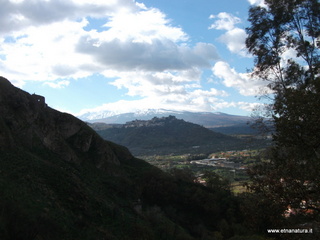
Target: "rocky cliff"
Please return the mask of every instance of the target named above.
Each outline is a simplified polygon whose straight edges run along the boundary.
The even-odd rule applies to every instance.
[[[130,152],[125,148],[104,140],[82,121],[69,114],[59,112],[49,107],[45,102],[45,98],[35,94],[32,95],[13,86],[7,79],[0,77],[0,150],[19,148],[38,149],[45,148],[58,155],[66,161],[79,163],[83,161],[91,161],[99,168],[108,168],[108,164],[120,164],[119,158],[126,160],[132,158]],[[94,153],[94,158],[88,153]]]

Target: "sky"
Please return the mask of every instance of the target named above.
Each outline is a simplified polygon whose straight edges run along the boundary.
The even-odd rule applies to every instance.
[[[85,114],[93,114],[101,112],[123,113],[151,109],[164,109],[180,111],[211,112],[221,112],[238,115],[251,115],[252,109],[262,104],[257,97],[266,84],[262,80],[250,78],[250,70],[253,66],[253,57],[246,51],[245,43],[248,12],[250,5],[263,4],[263,0],[85,0],[0,0],[0,75],[8,79],[16,86],[28,92],[43,95],[50,107],[79,116]]]

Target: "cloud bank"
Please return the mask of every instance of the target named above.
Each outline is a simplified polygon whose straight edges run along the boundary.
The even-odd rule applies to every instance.
[[[111,0],[107,1],[91,0],[9,0],[2,3],[0,10],[0,70],[3,75],[21,87],[28,81],[37,82],[56,89],[66,88],[71,85],[70,82],[99,74],[104,76],[109,84],[127,90],[126,96],[135,97],[134,101],[109,103],[99,107],[107,110],[119,108],[134,108],[138,106],[142,108],[168,108],[176,110],[209,111],[217,110],[227,107],[241,107],[249,104],[224,101],[228,94],[225,90],[217,90],[214,86],[204,89],[202,85],[202,77],[203,71],[212,69],[212,73],[221,80],[225,86],[237,89],[241,95],[252,95],[260,83],[251,83],[246,75],[239,74],[222,62],[217,49],[212,43],[200,42],[192,44],[188,35],[181,27],[174,26],[164,13],[155,8],[148,8],[144,4],[129,0]],[[214,21],[208,29],[227,31],[218,39],[225,43],[230,52],[245,56],[244,47],[245,31],[235,26],[242,21],[233,15],[223,12],[216,15],[211,15],[210,19]]]

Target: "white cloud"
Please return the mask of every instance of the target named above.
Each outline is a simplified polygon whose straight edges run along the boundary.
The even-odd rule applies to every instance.
[[[136,42],[131,39],[124,41],[118,39],[114,39],[110,41],[102,41],[98,39],[93,39],[88,36],[86,37],[82,37],[77,45],[77,51],[80,53],[87,54],[93,57],[97,62],[106,67],[121,71],[138,70],[153,71],[176,70],[183,70],[195,67],[203,67],[210,68],[210,61],[219,59],[215,47],[211,44],[198,43],[194,48],[182,45],[179,45],[169,39],[164,38],[158,39],[153,39],[151,43],[141,42]]]
[[[3,26],[11,26],[7,29],[1,28],[2,32],[0,52],[0,69],[6,77],[14,81],[32,80],[37,81],[45,81],[66,78],[82,78],[111,68],[119,77],[121,72],[140,71],[159,71],[176,70],[183,71],[196,68],[211,68],[211,62],[219,58],[215,47],[211,44],[199,43],[194,46],[187,46],[188,37],[181,28],[171,26],[170,22],[162,12],[152,8],[148,9],[142,4],[135,4],[132,0],[94,1],[85,0],[81,1],[61,0],[53,1],[31,0],[16,3],[10,2],[0,10],[7,9],[6,16],[20,14],[24,21],[11,20],[17,24],[9,24],[9,20],[0,17],[0,21]],[[93,26],[89,17],[99,17],[105,22],[104,29],[97,29],[102,26]],[[89,31],[85,30],[87,26],[91,26]]]
[[[138,11],[141,5],[138,5],[134,2],[130,0],[111,0],[105,1],[97,0],[93,1],[89,0],[58,0],[52,1],[42,0],[14,1],[10,0],[1,5],[0,12],[0,21],[2,25],[0,33],[6,33],[20,30],[30,26],[35,26],[46,25],[54,22],[68,20],[75,20],[80,19],[84,16],[99,17],[106,17],[112,15],[116,12],[127,10],[125,12]]]
[[[255,5],[263,7],[267,6],[266,5],[264,0],[248,0],[248,1],[251,5]]]
[[[50,86],[50,87],[60,89],[66,87],[70,84],[70,81],[64,80],[57,82],[46,82],[43,84]]]
[[[134,42],[146,42],[151,44],[153,39],[159,39],[164,38],[169,39],[174,42],[187,40],[187,35],[183,32],[181,28],[173,27],[170,25],[170,21],[165,17],[167,16],[158,9],[150,8],[152,9],[143,10],[136,12],[122,12],[112,15],[110,19],[104,26],[110,28],[108,32],[106,32],[104,36],[105,40],[111,41],[116,38],[122,41],[132,40]]]
[[[241,19],[231,14],[224,12],[222,12],[217,15],[210,15],[209,19],[218,19],[208,28],[211,29],[226,30],[228,31],[234,29],[236,24],[241,23]]]
[[[158,108],[168,109],[181,111],[187,109],[190,111],[212,111],[220,108],[218,107],[228,105],[220,98],[229,95],[224,91],[213,88],[206,90],[201,89],[199,83],[201,75],[201,72],[196,69],[194,71],[158,72],[152,72],[148,73],[142,72],[123,72],[120,78],[111,83],[119,88],[123,88],[128,90],[127,95],[134,97],[142,97],[142,99],[131,101],[120,101],[103,105],[97,108],[83,110],[79,115],[89,112],[95,112],[108,111],[120,113],[124,113],[130,111],[134,111],[147,109]],[[112,76],[112,72],[105,72],[109,77]]]
[[[242,102],[238,102],[237,105],[239,108],[248,112],[251,112],[258,108],[258,107],[264,105],[261,103],[256,103]]]
[[[120,89],[128,89],[127,95],[134,97],[140,96],[145,97],[157,97],[165,99],[170,99],[177,95],[179,99],[190,98],[196,93],[203,96],[207,97],[226,96],[226,93],[223,91],[216,90],[212,88],[209,92],[200,92],[200,85],[201,71],[197,69],[181,71],[151,72],[122,72],[121,77],[110,83]],[[110,77],[111,75],[109,71],[106,75]]]
[[[161,98],[149,96],[138,100],[121,100],[116,102],[104,104],[95,108],[89,109],[84,109],[75,115],[84,118],[90,115],[90,119],[97,119],[103,116],[105,117],[109,114],[119,114],[123,113],[145,111],[149,109],[155,109],[155,105],[157,109],[165,109],[179,111],[186,111],[203,112],[221,111],[222,109],[231,108],[239,108],[245,111],[250,112],[257,107],[261,105],[260,103],[238,102],[230,102],[219,99],[215,97],[216,93],[216,89],[212,89],[208,91],[199,90],[192,92],[184,97],[175,96],[173,95],[169,98]]]
[[[98,107],[90,109],[85,109],[78,113],[77,116],[82,116],[89,113],[92,118],[92,114],[98,114],[111,112],[119,114],[123,113],[141,111],[149,109],[155,109],[155,105],[157,109],[167,109],[179,111],[185,111],[185,110],[197,112],[201,111],[205,112],[216,111],[223,108],[236,106],[236,103],[229,103],[217,98],[216,98],[218,90],[212,89],[208,91],[201,90],[195,91],[181,95],[177,95],[173,94],[162,98],[150,96],[137,100],[133,100],[129,101],[121,100],[116,102],[104,104]]]
[[[218,38],[222,42],[223,42],[232,53],[235,53],[245,57],[247,54],[245,43],[245,38],[246,40],[247,35],[244,29],[242,29],[235,26],[240,23],[241,23],[241,19],[231,14],[224,12],[222,12],[217,15],[212,15],[208,18],[215,20],[213,24],[208,29],[226,30],[227,32]]]
[[[225,62],[220,61],[216,63],[212,69],[214,75],[223,80],[223,84],[228,87],[231,87],[237,89],[241,95],[246,96],[255,96],[260,94],[262,90],[266,88],[266,84],[264,81],[252,78],[251,78],[249,73],[237,73],[235,69],[231,68],[229,64]]]
[[[236,28],[235,28],[231,30],[226,32],[226,33],[219,37],[219,40],[227,45],[227,47],[230,51],[230,52],[238,54],[242,56],[248,56],[248,54],[246,48],[245,42],[247,35],[244,29]]]
[[[1,25],[0,32],[0,70],[4,76],[21,86],[27,81],[52,81],[56,79],[67,78],[81,78],[89,76],[96,72],[99,72],[103,67],[95,63],[94,57],[88,54],[82,54],[76,51],[75,47],[81,38],[89,34],[83,29],[91,24],[87,17],[104,19],[107,23],[108,18],[118,14],[138,12],[142,9],[143,5],[130,0],[97,1],[87,0],[58,0],[54,1],[38,0],[30,0],[26,1],[8,1],[0,7],[0,21]],[[92,32],[98,32],[93,29]]]
[[[83,28],[86,24],[86,21],[77,22],[63,21],[44,26],[34,27],[28,27],[26,30],[11,36],[12,41],[8,41],[6,37],[2,39],[0,54],[6,57],[0,60],[0,67],[2,72],[8,79],[21,81],[25,80],[42,81],[52,80],[64,77],[72,77],[76,78],[90,75],[91,73],[81,69],[81,66],[90,60],[90,58],[74,51],[74,46],[83,32]]]

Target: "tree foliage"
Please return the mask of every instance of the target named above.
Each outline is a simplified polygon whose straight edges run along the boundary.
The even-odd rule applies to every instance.
[[[255,58],[255,65],[252,76],[267,81],[269,93],[272,97],[272,103],[267,106],[269,116],[273,119],[275,130],[273,135],[274,145],[269,162],[252,168],[249,172],[253,181],[251,188],[286,209],[289,205],[296,210],[296,214],[304,214],[312,212],[314,218],[320,210],[320,179],[319,175],[320,165],[320,51],[320,4],[318,0],[265,0],[265,6],[252,6],[249,11],[249,20],[251,24],[247,30],[248,36],[246,40],[246,45],[249,51]]]

